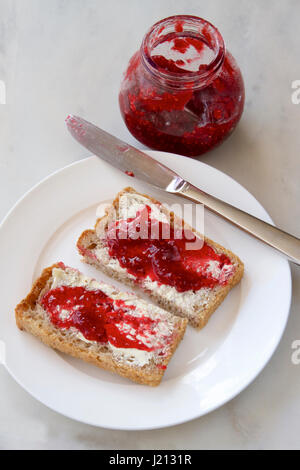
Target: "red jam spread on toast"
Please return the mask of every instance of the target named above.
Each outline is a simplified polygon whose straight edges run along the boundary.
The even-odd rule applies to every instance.
[[[106,235],[106,241],[110,256],[117,259],[122,267],[135,277],[137,283],[147,278],[160,284],[174,286],[179,293],[191,290],[196,291],[202,288],[212,288],[218,285],[225,285],[232,274],[234,268],[228,256],[218,253],[204,241],[200,249],[190,249],[199,240],[191,230],[187,231],[182,228],[175,228],[167,223],[151,218],[151,208],[147,205],[137,212],[135,217],[113,222],[108,228]]]
[[[56,327],[65,329],[76,328],[88,341],[96,341],[100,343],[109,343],[118,348],[132,348],[145,351],[152,351],[162,346],[156,341],[151,342],[151,340],[156,335],[155,328],[159,320],[154,320],[149,317],[142,315],[133,315],[135,307],[127,305],[123,300],[114,300],[99,289],[95,290],[89,290],[84,287],[68,286],[64,285],[50,290],[44,295],[41,301],[41,305],[47,312],[51,321]],[[171,338],[162,338],[165,346]]]

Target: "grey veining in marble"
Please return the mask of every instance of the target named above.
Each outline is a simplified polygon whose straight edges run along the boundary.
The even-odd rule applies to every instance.
[[[62,124],[67,113],[79,114],[125,140],[142,148],[127,131],[120,116],[117,99],[121,75],[131,55],[137,48],[145,31],[156,21],[172,14],[184,13],[203,16],[219,27],[231,51],[240,65],[245,79],[247,97],[245,111],[239,127],[225,144],[203,157],[203,161],[229,174],[250,190],[264,206],[278,225],[300,236],[299,190],[300,106],[291,102],[291,82],[300,78],[299,53],[300,47],[299,30],[300,2],[296,0],[211,0],[207,2],[196,0],[109,0],[0,0],[0,79],[5,81],[7,89],[7,104],[0,106],[0,216],[1,219],[21,195],[49,173],[85,156],[84,150],[71,139]],[[200,419],[169,429],[134,433],[96,429],[67,419],[39,404],[17,385],[0,365],[0,449],[97,449],[114,448],[217,449],[300,448],[300,367],[291,363],[291,343],[300,337],[300,269],[293,267],[293,300],[290,318],[279,348],[266,368],[242,394],[220,409]]]

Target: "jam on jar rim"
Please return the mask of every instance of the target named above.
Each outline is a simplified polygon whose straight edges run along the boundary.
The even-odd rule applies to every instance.
[[[170,334],[157,339],[156,327],[160,319],[153,319],[145,315],[134,315],[135,307],[131,305],[127,305],[124,301],[112,299],[101,290],[97,289],[89,290],[82,286],[73,286],[63,285],[52,289],[45,293],[40,301],[41,305],[48,314],[51,321],[57,328],[66,329],[74,328],[78,331],[89,341],[94,341],[104,344],[108,343],[117,348],[127,348],[136,349],[149,352],[161,349],[170,342]]]
[[[136,217],[115,221],[108,227],[105,240],[111,257],[118,260],[122,268],[126,269],[128,273],[134,276],[137,282],[148,279],[161,285],[173,286],[178,292],[197,291],[203,288],[212,288],[218,285],[225,285],[233,273],[234,267],[229,257],[224,254],[219,254],[204,240],[201,249],[187,249],[187,243],[196,242],[198,238],[191,230],[188,237],[183,229],[178,238],[178,227],[175,232],[173,225],[151,218],[151,208],[146,204],[143,209],[136,212]],[[155,238],[150,237],[155,224],[159,227],[155,233],[160,235]],[[168,233],[167,239],[161,236]],[[144,234],[137,237],[137,232]]]
[[[213,80],[223,64],[225,58],[226,50],[225,44],[221,34],[215,26],[206,20],[202,18],[190,15],[176,15],[164,19],[153,25],[144,37],[140,51],[143,64],[149,75],[152,79],[156,80],[166,87],[185,90],[188,88],[197,89],[207,85]],[[184,69],[172,70],[166,66],[161,66],[153,59],[151,51],[161,42],[164,41],[163,36],[159,36],[172,25],[174,31],[171,36],[177,39],[184,37],[201,41],[205,44],[209,44],[214,53],[214,58],[208,63],[202,66],[200,70],[190,71]]]

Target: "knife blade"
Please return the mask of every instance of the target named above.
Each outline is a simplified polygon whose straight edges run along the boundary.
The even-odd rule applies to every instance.
[[[176,191],[185,182],[180,176],[170,169],[148,155],[106,132],[87,121],[79,117],[70,114],[66,119],[67,128],[73,137],[82,145],[94,154],[125,173],[134,173],[135,177],[142,180],[147,183],[169,192]]]
[[[245,212],[201,190],[185,180],[175,172],[148,155],[81,118],[70,114],[66,120],[67,127],[73,137],[82,145],[94,154],[125,173],[134,173],[135,177],[162,190],[178,195],[197,203],[201,203],[207,208],[244,231],[285,255],[288,259],[296,264],[300,265],[300,240],[292,235]]]

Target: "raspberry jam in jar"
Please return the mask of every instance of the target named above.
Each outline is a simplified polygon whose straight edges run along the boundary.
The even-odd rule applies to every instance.
[[[241,116],[244,105],[244,85],[240,70],[231,54],[226,50],[222,36],[212,24],[198,17],[181,15],[167,18],[155,24],[145,36],[140,50],[136,52],[130,61],[122,82],[119,98],[121,112],[128,129],[136,139],[151,148],[189,156],[198,156],[217,146],[233,131]]]

